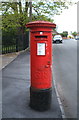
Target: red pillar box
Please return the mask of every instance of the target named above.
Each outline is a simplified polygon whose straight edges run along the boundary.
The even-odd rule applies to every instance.
[[[30,106],[34,109],[42,111],[45,110],[49,109],[51,105],[51,100],[52,84],[52,28],[55,28],[56,26],[56,24],[50,22],[42,21],[33,21],[35,22],[30,22],[25,26],[28,28],[30,28],[30,54],[31,58],[30,59],[31,64],[30,62],[31,66],[31,79],[30,96]]]

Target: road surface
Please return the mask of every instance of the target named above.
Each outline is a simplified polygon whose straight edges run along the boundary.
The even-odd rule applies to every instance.
[[[65,113],[67,118],[77,118],[77,41],[75,40],[65,40],[64,39],[63,44],[53,44],[53,79],[55,79],[57,86],[58,92],[60,96],[64,109]]]

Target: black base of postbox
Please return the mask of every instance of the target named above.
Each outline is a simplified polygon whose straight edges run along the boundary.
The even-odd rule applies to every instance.
[[[50,109],[51,105],[52,95],[52,88],[39,90],[40,89],[35,89],[31,87],[30,88],[30,107],[36,110],[40,111],[44,111]]]

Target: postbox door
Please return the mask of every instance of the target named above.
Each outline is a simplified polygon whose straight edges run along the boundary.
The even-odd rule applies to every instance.
[[[35,32],[35,35],[33,32],[31,36],[33,37],[32,38],[31,40],[35,40],[30,43],[34,43],[31,45],[31,52],[32,50],[31,57],[32,61],[31,62],[31,86],[37,88],[41,89],[45,88],[43,89],[47,88],[45,89],[52,87],[52,43],[51,39],[50,32],[48,34],[46,33],[40,37],[38,33],[37,36]]]

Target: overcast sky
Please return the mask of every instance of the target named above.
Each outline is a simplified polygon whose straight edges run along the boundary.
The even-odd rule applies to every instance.
[[[62,14],[60,15],[55,15],[54,20],[57,25],[57,31],[59,32],[68,31],[70,34],[71,30],[72,32],[77,31],[77,4],[74,5],[69,7],[69,9],[67,9],[63,10]],[[78,0],[74,0],[75,2]]]

